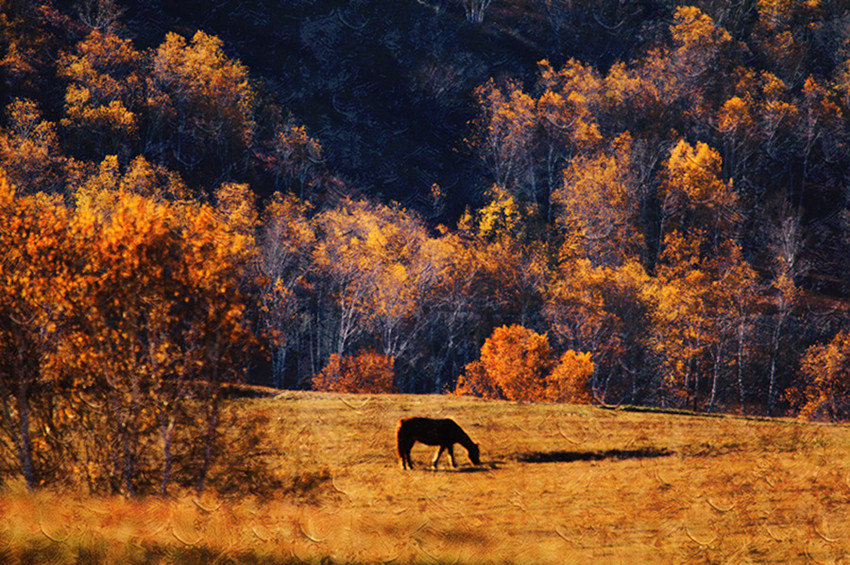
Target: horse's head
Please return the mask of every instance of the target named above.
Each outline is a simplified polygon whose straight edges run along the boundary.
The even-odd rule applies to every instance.
[[[468,451],[468,454],[470,459],[474,465],[480,465],[480,450],[477,444],[473,443]]]

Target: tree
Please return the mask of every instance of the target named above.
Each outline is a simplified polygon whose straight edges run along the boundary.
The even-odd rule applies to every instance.
[[[716,246],[733,233],[733,229],[739,221],[737,194],[732,189],[732,181],[722,181],[722,160],[718,152],[706,144],[698,142],[695,147],[681,139],[671,151],[669,159],[664,164],[664,175],[659,191],[661,202],[661,226],[659,230],[662,241],[671,231],[692,235],[701,229],[703,239],[699,242],[699,246]],[[708,247],[702,252],[711,252]]]
[[[69,80],[65,95],[65,116],[59,123],[69,131],[74,146],[83,156],[99,158],[106,154],[121,154],[126,158],[137,146],[141,118],[140,111],[145,96],[143,75],[144,57],[133,46],[131,41],[95,29],[76,46],[75,53],[65,53],[58,63],[58,76]]]
[[[533,185],[532,150],[537,124],[535,102],[516,82],[509,82],[501,88],[492,79],[474,91],[482,114],[478,128],[477,138],[472,139],[472,145],[480,148],[483,158],[491,173],[496,185],[502,187],[512,194],[526,200],[532,199],[534,194],[529,187]]]
[[[291,120],[287,120],[274,134],[273,138],[267,144],[267,150],[265,156],[266,166],[273,176],[275,190],[282,189],[296,191],[302,199],[307,198],[311,192],[316,186],[324,169],[322,147],[318,141],[308,135],[305,126],[296,124]]]
[[[68,160],[63,155],[59,146],[59,140],[54,123],[45,120],[36,102],[28,99],[15,99],[6,108],[8,126],[0,131],[0,165],[7,171],[6,175],[17,191],[55,193],[61,192],[64,187],[69,166]]]
[[[312,268],[311,260],[316,242],[315,229],[307,217],[311,206],[294,196],[276,193],[266,208],[261,224],[260,237],[260,269],[267,280],[262,295],[262,320],[271,342],[273,384],[278,387],[299,384],[286,382],[285,371],[288,352],[297,346],[296,339],[307,330],[310,282],[309,277]]]
[[[547,379],[552,366],[549,344],[547,337],[519,325],[497,327],[481,348],[481,360],[468,365],[463,376],[459,377],[456,389],[456,394],[495,393],[509,400],[524,401],[536,401],[545,400],[547,396]]]
[[[487,193],[489,200],[483,207],[473,213],[468,211],[458,221],[458,230],[475,239],[470,248],[477,272],[474,283],[477,287],[476,294],[483,299],[477,306],[489,317],[497,321],[493,325],[517,321],[521,324],[528,323],[536,311],[545,285],[547,266],[547,249],[545,243],[535,240],[530,228],[536,223],[536,207],[524,205],[499,186],[495,184]]]
[[[117,32],[119,27],[119,21],[125,10],[117,4],[115,0],[83,0],[76,6],[78,16],[83,23],[91,28],[102,32],[113,33]]]
[[[850,396],[850,334],[841,330],[827,343],[813,345],[807,350],[800,363],[800,382],[788,391],[787,396],[793,407],[797,408],[802,416],[813,419],[825,417],[834,421],[847,419],[850,411],[847,400]]]
[[[177,361],[184,358],[189,370],[188,375],[199,383],[191,392],[201,400],[203,428],[200,435],[202,454],[195,487],[198,492],[203,490],[219,441],[220,412],[223,383],[244,381],[250,361],[260,349],[257,332],[260,288],[255,269],[258,251],[254,236],[257,220],[253,193],[245,184],[225,184],[216,193],[217,207],[191,201],[180,208],[182,253],[181,278],[185,293],[178,297],[178,312],[191,314],[180,320],[179,343],[184,349]]]
[[[67,209],[55,199],[42,194],[26,196],[19,195],[0,169],[0,434],[9,440],[26,486],[31,491],[45,479],[36,465],[36,437],[43,443],[44,415],[35,410],[35,401],[39,396],[42,405],[49,405],[51,392],[43,365],[54,356],[61,321],[68,308],[67,297],[72,291],[74,283],[66,251],[69,241]]]
[[[159,493],[168,493],[176,450],[188,451],[191,447],[177,443],[179,437],[195,446],[198,490],[202,490],[214,451],[222,382],[239,380],[256,339],[251,314],[253,295],[249,269],[254,261],[254,216],[244,185],[226,185],[217,192],[218,207],[191,201],[171,202],[158,196],[163,189],[138,187],[140,176],[109,178],[108,167],[79,188],[72,227],[77,257],[84,257],[78,276],[80,286],[73,305],[74,318],[62,347],[62,370],[79,395],[93,405],[103,407],[106,428],[100,440],[110,453],[102,462],[113,467],[104,476],[106,490],[117,490],[131,497],[149,486],[139,481],[149,455],[150,436],[158,433],[160,450]],[[190,397],[198,401],[199,424],[191,413]],[[183,429],[198,426],[194,433],[178,436]]]
[[[591,359],[591,353],[577,353],[569,349],[561,357],[548,379],[548,386],[546,395],[548,399],[557,402],[567,402],[577,404],[586,404],[592,402],[593,396],[591,388],[591,380],[594,370],[594,364]]]
[[[800,299],[801,291],[796,282],[806,265],[800,261],[801,238],[799,218],[793,215],[788,215],[780,220],[773,228],[770,248],[773,253],[771,291],[775,313],[770,342],[770,363],[767,396],[767,414],[774,415],[779,387],[777,367],[779,363],[783,340],[793,313]]]
[[[465,11],[467,20],[472,23],[479,24],[483,23],[486,10],[488,9],[492,1],[493,0],[463,0],[463,4]]]
[[[373,351],[363,350],[355,356],[341,356],[337,354],[332,354],[325,368],[313,378],[313,390],[339,392],[377,394],[398,392],[394,382],[394,358]]]
[[[146,139],[146,150],[163,157],[167,163],[189,171],[195,171],[202,166],[212,167],[220,176],[227,177],[230,171],[245,162],[246,152],[252,141],[255,129],[254,116],[255,92],[250,83],[247,67],[223,54],[222,41],[199,30],[190,41],[174,33],[168,33],[165,40],[156,50],[153,57],[153,67],[148,79],[149,101],[152,120]]]
[[[675,9],[674,23],[670,28],[674,46],[669,56],[666,75],[672,79],[661,77],[666,82],[666,99],[678,101],[675,107],[685,114],[690,131],[703,135],[709,131],[713,114],[713,94],[718,89],[714,86],[721,81],[724,75],[723,66],[727,60],[724,56],[724,51],[731,42],[731,37],[727,31],[718,25],[698,8],[691,6],[681,6]]]
[[[650,343],[648,330],[652,325],[651,315],[654,297],[650,291],[653,282],[639,263],[629,262],[617,267],[593,266],[589,260],[581,257],[566,257],[553,274],[552,281],[547,288],[543,313],[558,346],[569,350],[591,352],[595,366],[588,385],[595,396],[605,401],[621,402],[625,398],[629,402],[648,401],[656,391],[650,389],[653,372],[649,362]]]
[[[313,259],[315,270],[317,308],[315,312],[316,359],[326,359],[332,352],[343,356],[353,349],[374,347],[388,357],[412,359],[417,352],[416,344],[426,325],[427,317],[422,310],[428,306],[429,290],[433,283],[435,269],[421,251],[429,239],[421,220],[399,208],[373,204],[365,201],[344,201],[336,207],[326,210],[315,218],[317,238]]]
[[[595,265],[616,266],[628,261],[645,257],[644,240],[640,224],[643,196],[638,176],[631,169],[632,140],[628,134],[624,134],[612,142],[610,150],[588,157],[576,157],[565,171],[563,185],[552,197],[556,205],[558,223],[567,232],[566,241],[574,241],[580,246],[582,255],[589,258]]]

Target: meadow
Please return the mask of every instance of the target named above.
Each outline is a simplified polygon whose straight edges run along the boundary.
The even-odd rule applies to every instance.
[[[41,491],[29,495],[12,483],[0,491],[0,562],[5,563],[655,563],[699,562],[734,563],[843,562],[850,558],[850,428],[789,420],[762,420],[663,413],[585,406],[504,402],[448,396],[356,395],[290,392],[273,398],[234,400],[234,408],[244,415],[263,416],[264,432],[252,456],[265,458],[267,472],[275,474],[281,487],[259,495],[187,493],[130,500]],[[463,448],[455,447],[459,468],[452,469],[445,454],[436,473],[428,468],[435,449],[417,444],[413,449],[414,471],[402,471],[396,457],[394,432],[397,419],[411,414],[454,418],[481,447],[482,466],[472,467]]]

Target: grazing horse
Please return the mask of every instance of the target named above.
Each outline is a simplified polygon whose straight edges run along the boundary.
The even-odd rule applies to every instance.
[[[457,467],[453,451],[454,444],[458,443],[465,447],[471,462],[475,465],[480,465],[479,448],[461,428],[457,423],[450,419],[436,419],[417,417],[399,419],[397,428],[398,454],[401,460],[403,469],[414,468],[410,456],[411,449],[416,441],[428,445],[440,447],[432,463],[433,468],[437,469],[437,462],[444,451],[448,450],[452,466]]]

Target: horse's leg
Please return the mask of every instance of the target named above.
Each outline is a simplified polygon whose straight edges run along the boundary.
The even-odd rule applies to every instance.
[[[404,441],[400,441],[398,450],[402,465],[402,469],[412,469],[413,467],[411,456],[411,451],[413,444],[412,442]]]
[[[455,468],[457,467],[456,461],[454,455],[453,448],[454,450],[454,444],[450,444],[448,447],[448,452],[449,454],[452,467]]]
[[[439,459],[443,452],[446,448],[445,446],[440,446],[438,450],[436,455],[433,460],[432,465],[435,470],[437,469],[437,464]]]

